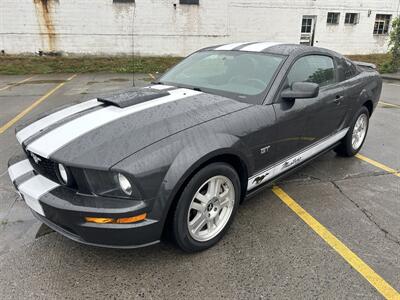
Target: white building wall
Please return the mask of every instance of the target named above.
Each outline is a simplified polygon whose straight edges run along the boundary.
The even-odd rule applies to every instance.
[[[178,0],[136,0],[136,4],[116,4],[111,0],[0,0],[0,49],[8,53],[31,53],[41,51],[61,51],[80,54],[131,54],[134,45],[135,53],[145,55],[171,55],[184,56],[197,49],[211,45],[239,41],[258,41],[263,40],[299,43],[302,15],[317,15],[315,38],[315,45],[332,49],[347,54],[359,54],[385,52],[387,48],[387,36],[373,36],[373,30],[376,14],[382,13],[396,16],[400,0],[234,0],[200,0],[200,5],[180,5]],[[361,13],[358,25],[344,25],[345,12]],[[327,25],[326,20],[328,11],[341,12],[339,25]]]

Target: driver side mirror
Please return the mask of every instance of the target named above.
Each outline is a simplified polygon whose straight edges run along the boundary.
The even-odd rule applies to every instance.
[[[293,99],[312,98],[317,97],[319,93],[319,85],[315,83],[305,82],[294,82],[291,87],[286,89],[282,91],[281,96],[284,99]]]

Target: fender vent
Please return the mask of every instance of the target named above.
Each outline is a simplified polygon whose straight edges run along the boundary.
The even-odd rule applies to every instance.
[[[159,98],[170,95],[168,92],[164,91],[157,90],[149,88],[143,88],[139,89],[134,89],[130,90],[120,93],[98,98],[98,101],[102,102],[106,104],[113,105],[122,108],[142,103],[151,100]]]

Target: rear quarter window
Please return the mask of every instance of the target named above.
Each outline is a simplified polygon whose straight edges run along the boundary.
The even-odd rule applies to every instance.
[[[344,59],[344,74],[345,80],[347,80],[357,75],[358,73],[357,66],[356,68],[355,64],[350,61],[346,59]]]

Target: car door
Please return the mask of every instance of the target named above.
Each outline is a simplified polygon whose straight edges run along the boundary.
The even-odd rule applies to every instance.
[[[346,109],[343,103],[344,90],[342,85],[338,82],[335,62],[331,56],[327,55],[312,54],[301,57],[293,64],[287,75],[283,89],[288,88],[295,82],[311,82],[319,84],[320,88],[318,96],[313,98],[288,100],[284,99],[278,99],[278,102],[274,105],[278,118],[282,120],[291,116],[291,121],[283,125],[285,129],[284,137],[292,136],[293,141],[286,141],[281,144],[282,152],[288,154],[293,153],[310,145],[328,136],[338,130],[343,122],[345,115]]]

